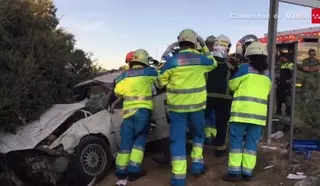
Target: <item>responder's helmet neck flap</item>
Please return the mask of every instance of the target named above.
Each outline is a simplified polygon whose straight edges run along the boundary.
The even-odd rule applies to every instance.
[[[142,49],[139,49],[135,51],[133,57],[132,62],[135,62],[143,64],[147,66],[150,66],[150,62],[151,58],[149,54],[146,50]]]
[[[228,37],[224,35],[221,35],[217,37],[214,42],[212,55],[219,58],[224,58],[222,59],[228,58],[228,54],[230,50],[231,46],[231,41]]]
[[[178,38],[179,45],[180,47],[182,43],[186,43],[186,42],[190,43],[194,46],[195,50],[198,45],[197,35],[196,32],[190,29],[185,29],[183,30],[179,33]]]
[[[252,42],[254,42],[258,41],[258,37],[254,35],[250,34],[248,35],[247,35],[241,38],[237,44],[236,49],[236,53],[237,55],[241,55],[244,56],[247,48]]]
[[[258,55],[267,56],[267,50],[266,45],[260,42],[256,42],[258,41],[251,43],[247,48],[245,55],[245,56]]]

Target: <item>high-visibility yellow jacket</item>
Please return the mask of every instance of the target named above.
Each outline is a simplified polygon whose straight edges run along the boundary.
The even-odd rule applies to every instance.
[[[233,78],[229,81],[229,85],[230,89],[234,92],[233,102],[232,102],[230,122],[234,122],[247,123],[265,126],[267,117],[268,97],[272,87],[269,71],[266,71],[262,74],[258,72],[254,69],[248,63],[241,66]]]
[[[134,67],[124,72],[118,77],[116,81],[116,85],[114,91],[117,97],[122,97],[124,101],[123,104],[123,117],[126,118],[131,116],[136,113],[139,108],[153,109],[152,92],[152,87],[159,73],[152,67],[144,68],[140,66],[134,66]]]
[[[206,86],[205,73],[210,71],[217,67],[217,62],[209,52],[203,51],[207,54],[205,55],[193,49],[186,50],[182,50],[178,53],[168,59],[162,68],[159,77],[159,82],[160,86],[166,86],[167,99],[168,109],[174,112],[192,112],[200,110],[205,109],[206,105],[206,99],[207,95]]]

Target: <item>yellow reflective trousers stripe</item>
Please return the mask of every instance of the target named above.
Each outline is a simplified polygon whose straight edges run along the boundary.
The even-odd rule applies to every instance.
[[[178,179],[184,179],[186,178],[187,168],[187,163],[186,156],[175,156],[177,157],[172,157],[172,168],[173,178]]]
[[[239,172],[241,171],[246,173],[249,175],[251,175],[256,164],[256,159],[257,159],[255,151],[247,150],[245,149],[243,152],[239,149],[230,149],[229,155],[228,170],[231,171]]]
[[[129,164],[137,167],[140,167],[140,165],[142,162],[144,155],[144,149],[138,146],[134,145],[134,147],[132,149],[130,157],[130,160]]]
[[[243,155],[243,160],[242,164],[243,168],[242,171],[247,173],[251,175],[256,164],[256,152],[254,151],[248,150],[244,150]]]
[[[192,151],[191,153],[192,161],[194,162],[203,163],[203,144],[197,143],[193,143]]]
[[[126,170],[129,163],[130,155],[130,151],[119,151],[116,158],[116,165],[119,170]]]
[[[229,172],[230,170],[233,171],[237,171],[235,172],[241,171],[242,156],[242,152],[241,149],[230,149],[229,156],[228,168]]]

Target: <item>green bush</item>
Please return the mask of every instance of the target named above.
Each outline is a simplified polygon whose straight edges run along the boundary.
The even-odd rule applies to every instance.
[[[299,71],[297,74],[297,83],[302,83],[303,87],[301,89],[297,88],[296,95],[296,104],[295,108],[297,119],[295,119],[302,122],[295,124],[301,134],[297,135],[307,138],[316,138],[320,137],[320,98],[320,89],[319,85],[320,81],[320,73],[314,72],[316,73],[305,73]]]
[[[67,84],[70,89],[70,80],[75,81],[79,81],[91,76],[94,71],[94,65],[91,59],[86,53],[79,49],[74,49],[75,41],[74,36],[57,27],[60,21],[55,17],[56,9],[51,1],[19,0],[0,0],[0,127],[4,128],[8,131],[12,131],[18,125],[33,121],[39,118],[41,114],[54,104],[66,102],[70,94]],[[71,63],[75,70],[71,73],[65,69]]]

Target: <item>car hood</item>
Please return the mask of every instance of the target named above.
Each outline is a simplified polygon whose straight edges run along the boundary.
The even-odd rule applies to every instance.
[[[70,104],[59,104],[55,105],[42,115],[39,120],[21,126],[17,129],[15,134],[7,133],[0,131],[0,153],[7,153],[11,151],[16,151],[20,150],[33,149],[37,144],[43,140],[48,136],[64,122],[64,121],[78,110],[85,107],[86,100],[78,103]]]

